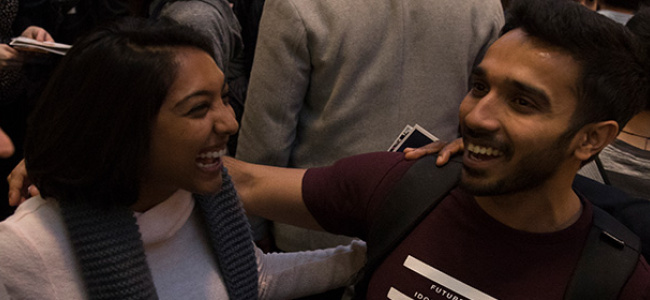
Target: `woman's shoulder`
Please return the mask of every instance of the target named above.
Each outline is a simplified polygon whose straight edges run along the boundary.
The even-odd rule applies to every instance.
[[[35,214],[41,213],[46,210],[54,209],[58,209],[58,205],[57,205],[55,200],[51,199],[45,199],[40,196],[35,196],[28,199],[23,202],[16,208],[15,212],[0,223],[1,224],[8,222],[24,222],[24,218],[29,218],[30,215]]]
[[[81,280],[77,273],[74,257],[71,256],[72,250],[56,201],[39,197],[34,197],[21,204],[13,215],[0,223],[0,280],[7,286],[11,296],[15,298],[48,299],[54,298],[58,295],[66,295],[72,298],[83,298],[83,290],[80,284]]]
[[[0,223],[0,228],[4,229],[8,227],[21,226],[32,223],[42,223],[46,221],[60,221],[61,219],[57,202],[52,199],[45,199],[39,196],[35,196],[27,200],[21,204],[12,215]],[[0,234],[2,234],[2,230],[0,230]],[[30,229],[29,228],[22,228],[24,229]]]
[[[27,261],[31,264],[46,260],[52,255],[59,257],[63,256],[71,250],[67,236],[67,232],[61,216],[58,204],[53,199],[44,199],[40,197],[33,197],[20,205],[13,215],[0,223],[0,261],[13,260]]]
[[[42,249],[49,251],[53,249],[59,249],[62,247],[55,246],[62,240],[67,240],[67,236],[58,205],[53,199],[44,199],[39,196],[29,199],[20,205],[14,213],[2,222],[0,222],[0,253],[5,250],[14,249],[9,253],[15,253],[18,248],[20,248],[23,256],[29,253],[37,253]]]

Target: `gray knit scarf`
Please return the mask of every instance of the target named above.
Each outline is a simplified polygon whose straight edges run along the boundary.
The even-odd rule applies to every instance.
[[[76,257],[80,265],[89,299],[158,299],[150,271],[147,264],[143,244],[133,212],[126,207],[107,210],[96,209],[86,204],[77,204],[66,201],[60,203],[62,214],[70,235]],[[224,167],[222,173],[223,182],[221,191],[217,195],[208,196],[194,195],[205,221],[212,248],[216,257],[230,300],[245,300],[258,299],[258,279],[256,259],[249,225],[227,171]]]

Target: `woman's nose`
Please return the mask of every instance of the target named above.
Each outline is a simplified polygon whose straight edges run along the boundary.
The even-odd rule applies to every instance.
[[[238,130],[239,125],[235,117],[235,114],[232,108],[229,105],[219,108],[219,114],[218,114],[214,124],[214,130],[218,133],[223,134],[234,135]]]

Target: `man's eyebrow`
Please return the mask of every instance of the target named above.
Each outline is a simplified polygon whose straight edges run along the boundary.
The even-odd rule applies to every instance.
[[[471,75],[474,76],[481,77],[485,77],[486,75],[486,71],[482,68],[479,66],[477,66],[472,69]]]
[[[520,81],[508,78],[506,81],[507,84],[512,86],[516,89],[526,94],[535,99],[540,109],[545,110],[550,110],[550,102],[548,94],[543,90],[533,86],[529,84],[524,83]],[[472,69],[471,76],[476,77],[482,78],[487,77],[487,72],[483,67],[478,66]]]
[[[550,109],[550,102],[549,97],[545,91],[543,90],[516,80],[508,79],[509,83],[517,89],[529,95],[535,99],[540,109],[545,110]]]

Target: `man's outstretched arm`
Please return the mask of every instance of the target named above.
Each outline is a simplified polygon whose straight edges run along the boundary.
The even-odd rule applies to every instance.
[[[248,214],[260,216],[272,220],[306,228],[322,230],[307,208],[302,197],[302,180],[306,169],[295,169],[258,165],[244,162],[227,156],[224,160],[225,165],[228,169],[245,209]]]
[[[307,209],[302,198],[302,179],[306,170],[302,169],[293,169],[265,166],[252,164],[226,157],[224,162],[230,173],[247,213],[286,223],[314,229],[321,229]],[[9,189],[9,205],[17,206],[30,196],[38,195],[38,191],[29,181],[24,160],[18,164],[7,178]],[[415,149],[405,149],[405,158],[412,160],[427,155],[432,155],[440,151],[437,161],[437,165],[444,165],[452,154],[463,151],[462,139],[458,139],[449,143],[437,142]]]

